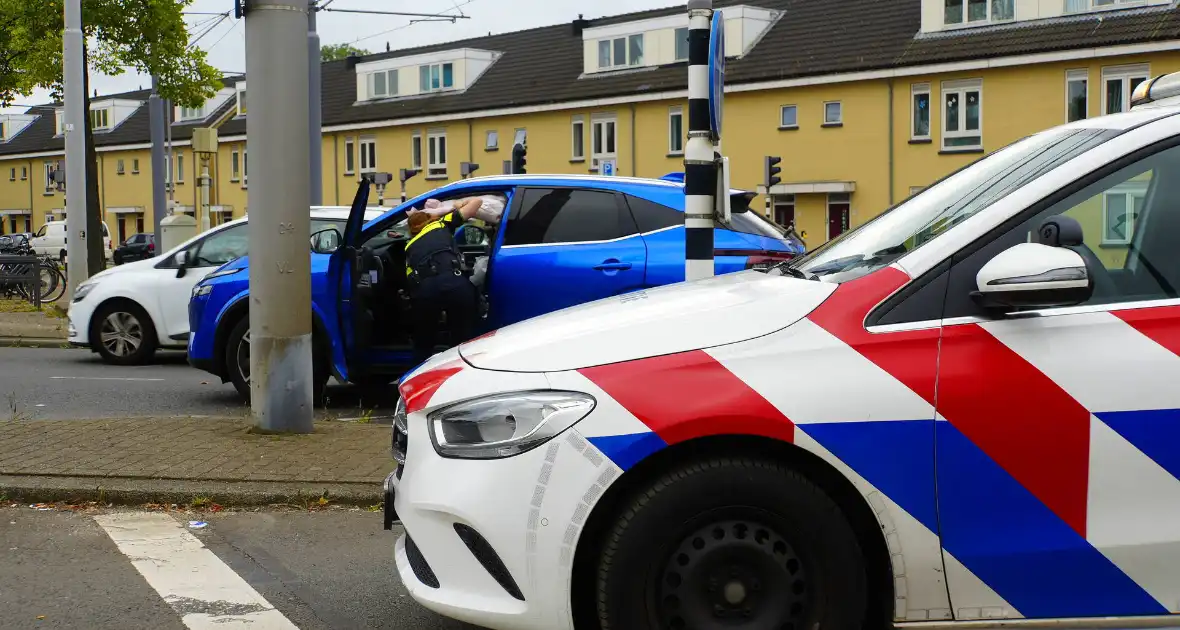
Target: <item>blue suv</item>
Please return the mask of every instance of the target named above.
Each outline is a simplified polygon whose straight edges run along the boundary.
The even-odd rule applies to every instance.
[[[432,197],[441,201],[482,194],[501,194],[508,199],[498,226],[472,219],[455,234],[468,274],[479,268],[476,278],[487,301],[477,332],[485,332],[566,307],[684,280],[684,187],[673,174],[663,179],[557,175],[507,175],[460,180],[411,200],[365,223],[369,181],[362,181],[343,234],[315,234],[311,257],[316,401],[331,374],[342,382],[387,385],[413,366],[408,327],[404,249],[408,236],[406,213]],[[194,288],[189,310],[191,332],[188,351],[189,364],[232,382],[243,398],[249,396],[248,256],[219,267]],[[748,210],[753,193],[731,190],[732,220],[715,228],[715,257],[717,274],[768,267],[804,253],[804,243],[793,233]],[[448,342],[444,321],[439,341]]]

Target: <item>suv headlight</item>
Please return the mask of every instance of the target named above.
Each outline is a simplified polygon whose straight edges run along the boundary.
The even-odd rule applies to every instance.
[[[569,391],[540,390],[497,394],[466,401],[435,411],[427,416],[431,439],[437,452],[444,457],[475,459],[496,459],[514,456],[535,448],[569,428],[588,415],[596,405],[595,399],[588,394]]]

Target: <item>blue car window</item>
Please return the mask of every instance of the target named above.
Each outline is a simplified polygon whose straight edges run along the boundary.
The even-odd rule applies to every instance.
[[[654,231],[684,224],[684,214],[676,209],[644,199],[628,195],[626,199],[640,232],[645,234]]]
[[[637,233],[633,222],[622,214],[615,194],[611,192],[571,189],[529,189],[524,192],[519,211],[510,220],[505,236],[504,245],[589,242],[610,240]]]

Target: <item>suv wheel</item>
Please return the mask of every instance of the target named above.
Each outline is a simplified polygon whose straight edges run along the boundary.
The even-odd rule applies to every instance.
[[[249,316],[244,316],[236,323],[228,337],[225,352],[225,369],[232,383],[244,402],[249,403],[251,399],[250,364],[250,341]],[[320,344],[316,342],[313,353],[313,405],[320,406],[324,398],[324,392],[328,378],[327,359],[320,350]]]
[[[116,301],[106,303],[99,307],[92,317],[91,346],[106,362],[117,365],[134,365],[146,363],[153,358],[157,345],[156,332],[150,318],[144,310],[133,302]]]

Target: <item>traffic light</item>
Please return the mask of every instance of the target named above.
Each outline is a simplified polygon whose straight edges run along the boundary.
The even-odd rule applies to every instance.
[[[782,182],[779,176],[781,169],[778,165],[781,161],[781,157],[777,156],[765,156],[764,181],[768,195],[772,187]]]
[[[526,174],[527,154],[527,148],[522,144],[515,144],[512,151],[512,172],[516,174]]]

